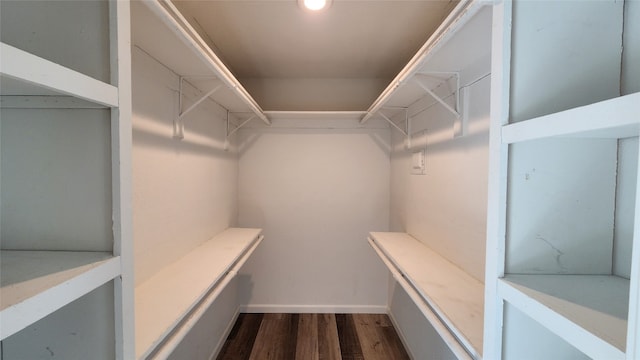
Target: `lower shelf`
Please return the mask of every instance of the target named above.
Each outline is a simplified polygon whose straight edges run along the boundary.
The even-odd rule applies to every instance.
[[[8,337],[104,284],[120,274],[120,257],[114,257],[111,253],[97,252],[35,251],[0,250],[0,321],[2,325],[0,329],[1,340]]]
[[[157,349],[196,308],[201,302],[248,252],[261,240],[261,229],[252,229],[230,228],[204,243],[177,261],[165,267],[149,279],[137,286],[135,290],[136,359],[145,359]]]
[[[498,288],[499,295],[505,300],[593,359],[624,359],[626,346],[629,280],[617,276],[599,275],[510,275],[500,280]]]
[[[383,254],[420,295],[438,317],[472,357],[477,359],[482,358],[484,309],[484,285],[479,281],[441,256],[419,241],[405,233],[389,233],[373,232],[369,235]]]

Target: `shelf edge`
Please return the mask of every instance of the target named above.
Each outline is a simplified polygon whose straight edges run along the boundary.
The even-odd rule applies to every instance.
[[[101,264],[86,271],[70,279],[41,292],[17,304],[15,304],[5,309],[0,312],[0,318],[2,325],[0,328],[0,339],[4,339],[12,335],[70,303],[78,299],[108,282],[121,274],[121,264],[119,255],[109,259],[98,261]]]
[[[423,289],[419,285],[382,245],[372,232],[369,237],[371,246],[376,245],[375,250],[384,256],[393,267],[393,270],[387,265],[391,271],[397,271],[402,278],[407,284],[424,302],[444,325],[454,336],[467,353],[471,354],[474,358],[478,359],[482,358],[481,350],[477,348],[467,334],[460,329],[438,302]],[[465,272],[446,259],[441,258],[448,264],[462,274],[483,287],[482,283]],[[405,233],[401,233],[407,236],[418,242],[418,240]],[[425,245],[423,245],[438,256],[441,256]],[[381,259],[386,263],[385,259]],[[398,282],[402,283],[398,278]],[[484,291],[481,292],[484,296]]]
[[[118,90],[115,86],[103,82],[63,66],[14,47],[5,43],[0,42],[0,74],[13,79],[51,90],[110,107],[118,107]]]
[[[616,134],[612,137],[631,137],[640,135],[640,92],[631,94],[539,117],[502,126],[502,143],[507,144],[558,136],[577,136],[594,132],[619,129],[622,134]],[[587,137],[599,137],[597,135]]]
[[[586,329],[533,298],[511,285],[504,279],[499,279],[497,288],[498,296],[534,320],[559,337],[578,349],[591,358],[604,358],[612,360],[617,359],[625,359],[625,353],[613,345],[593,334]]]

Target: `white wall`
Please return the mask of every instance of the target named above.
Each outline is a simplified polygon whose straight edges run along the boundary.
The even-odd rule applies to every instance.
[[[558,359],[587,360],[588,357],[571,345],[548,330],[533,319],[524,314],[514,307],[505,302],[504,326],[503,355],[503,360],[525,360]]]
[[[393,139],[391,194],[391,226],[393,231],[407,232],[478,279],[484,282],[484,263],[486,228],[489,106],[490,78],[486,77],[469,87],[469,108],[468,135],[453,139],[452,115],[437,103],[414,117],[412,123],[413,135],[426,129],[426,175],[411,175],[411,152],[425,145],[424,136],[413,136],[411,151],[404,149],[404,136],[394,130]]]
[[[113,282],[109,282],[94,290],[9,337],[2,340],[0,348],[0,359],[9,360],[39,359],[58,360],[84,360],[88,359],[103,360],[110,360],[115,358],[115,327],[113,299],[114,295]]]
[[[110,117],[109,110],[85,109],[4,109],[0,110],[2,134],[1,162],[2,172],[1,230],[0,237],[3,249],[99,251],[111,251],[113,247],[111,197]]]
[[[387,305],[386,270],[366,241],[368,231],[387,231],[389,214],[389,129],[369,122],[366,128],[360,128],[355,120],[324,119],[317,121],[307,120],[275,121],[272,128],[255,127],[241,130],[239,137],[240,164],[239,179],[239,225],[245,227],[259,227],[264,229],[265,240],[246,264],[243,271],[241,288],[243,304],[247,304],[250,311],[331,312],[385,312]]]
[[[613,267],[613,274],[629,278],[631,265],[631,252],[633,241],[633,222],[635,211],[635,197],[636,192],[635,183],[637,175],[638,161],[638,138],[621,139],[618,143],[618,162],[614,240]],[[640,1],[626,1],[624,9],[624,29],[621,85],[622,95],[628,94],[640,91],[640,40]]]
[[[624,26],[623,47],[622,70],[622,82],[621,87],[623,95],[640,91],[640,57],[640,1],[634,0],[626,0],[624,7]]]
[[[226,124],[223,120],[221,109],[213,102],[205,101],[186,117],[185,139],[181,140],[173,139],[173,120],[177,112],[177,95],[178,77],[135,46],[132,54],[133,80],[133,214],[136,283],[142,282],[163,266],[177,259],[201,243],[209,239],[226,228],[235,224],[237,212],[237,153],[223,151]]]

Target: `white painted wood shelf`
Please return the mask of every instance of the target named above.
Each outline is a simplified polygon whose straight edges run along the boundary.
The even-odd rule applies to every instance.
[[[255,113],[260,118],[265,117],[264,112],[250,95],[203,40],[197,38],[195,30],[191,31],[187,29],[186,20],[178,19],[174,21],[175,17],[161,1],[133,1],[131,5],[132,15],[135,20],[132,24],[132,38],[133,44],[149,54],[159,62],[177,74],[186,78],[188,82],[198,89],[204,94],[219,84],[223,84],[211,97],[218,104],[233,113]]]
[[[149,279],[137,286],[135,290],[136,358],[143,359],[150,355],[181,323],[218,284],[224,277],[229,276],[229,272],[251,253],[262,240],[262,229],[229,228],[208,241],[202,244],[177,261],[165,267]]]
[[[366,122],[384,109],[386,117],[393,118],[401,114],[403,110],[416,103],[423,102],[429,106],[437,101],[446,103],[450,106],[456,107],[456,94],[460,95],[460,88],[467,86],[480,78],[488,75],[491,61],[491,34],[492,10],[491,3],[481,0],[462,0],[423,45],[414,56],[368,109],[361,122]],[[425,88],[437,95],[438,100],[428,93]]]
[[[563,136],[594,138],[619,138],[636,137],[640,135],[640,93],[631,94],[544,116],[528,120],[505,125],[502,129],[502,135],[503,143],[507,144],[552,137]]]
[[[0,255],[0,324],[1,339],[8,337],[95,289],[116,277],[120,275],[120,258],[104,252],[46,251],[37,251],[1,250]]]
[[[590,357],[596,359],[625,359],[629,286],[629,280],[617,276],[599,275],[509,275],[499,281],[498,292],[502,298]]]
[[[478,359],[482,357],[484,308],[484,285],[479,281],[432,250],[424,244],[405,233],[394,233],[372,232],[369,237],[373,241],[372,246],[377,247],[391,263],[413,287],[464,347],[469,354]]]
[[[118,107],[118,89],[114,86],[88,76],[4,43],[0,43],[0,94],[15,96],[38,96],[67,95],[109,107]]]

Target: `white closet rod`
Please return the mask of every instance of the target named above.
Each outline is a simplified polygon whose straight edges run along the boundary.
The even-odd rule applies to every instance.
[[[394,93],[396,89],[402,85],[419,71],[430,55],[431,55],[461,28],[467,21],[471,19],[473,14],[477,13],[483,5],[491,3],[483,0],[461,0],[452,13],[450,13],[447,17],[420,49],[369,108],[366,115],[362,118],[361,123],[365,123],[379,111]]]
[[[260,107],[250,95],[195,30],[182,15],[170,0],[161,0],[163,4],[158,0],[146,0],[142,2],[167,25],[169,29],[173,31],[205,64],[209,66],[216,76],[224,82],[257,116],[268,125],[272,124]]]

